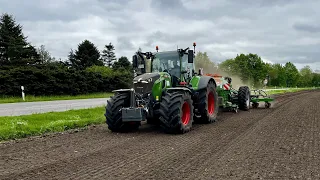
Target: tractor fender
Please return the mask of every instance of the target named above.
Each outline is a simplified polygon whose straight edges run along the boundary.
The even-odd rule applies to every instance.
[[[113,90],[112,92],[125,93],[134,91],[134,89],[119,89],[117,90]]]
[[[213,81],[215,85],[216,87],[217,85],[215,80],[213,80],[215,79],[209,76],[201,76],[198,84],[198,90],[200,90],[206,88],[207,88],[207,86],[209,82],[209,81]]]
[[[170,93],[168,92],[181,91],[185,91],[190,93],[191,95],[192,93],[192,92],[189,88],[185,87],[174,87],[172,88],[166,88],[165,92],[168,93],[166,92]]]

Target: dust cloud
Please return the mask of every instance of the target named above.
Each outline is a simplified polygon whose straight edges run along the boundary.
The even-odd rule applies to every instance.
[[[230,77],[232,80],[231,84],[233,88],[237,90],[242,86],[247,86],[251,89],[252,86],[250,82],[246,82],[242,81],[240,77],[239,76],[228,73],[220,69],[219,70],[217,66],[211,67],[213,66],[205,66],[205,68],[203,68],[203,74],[216,74],[220,75],[224,77]],[[202,68],[201,66],[200,68]]]

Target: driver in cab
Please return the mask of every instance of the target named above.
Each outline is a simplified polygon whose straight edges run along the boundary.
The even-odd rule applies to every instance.
[[[173,63],[173,67],[170,72],[170,73],[172,77],[173,83],[172,81],[174,87],[176,85],[179,83],[180,75],[180,66],[177,64],[180,63],[176,60],[174,60]]]
[[[177,77],[178,79],[180,76],[180,66],[178,65],[178,61],[176,60],[174,61],[173,62],[173,67],[170,72],[172,75]]]

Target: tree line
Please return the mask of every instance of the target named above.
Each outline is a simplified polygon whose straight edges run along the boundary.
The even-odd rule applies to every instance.
[[[313,72],[311,68],[308,65],[299,70],[297,68],[293,63],[287,62],[283,65],[279,63],[272,64],[264,62],[257,54],[242,54],[238,55],[234,58],[226,60],[220,63],[215,63],[210,60],[206,52],[198,52],[196,56],[195,64],[196,68],[203,68],[205,73],[219,73],[230,76],[239,77],[243,83],[249,84],[254,87],[258,88],[262,88],[264,86],[263,82],[266,78],[268,80],[267,86],[272,87],[320,87],[320,74]]]
[[[5,13],[0,18],[0,95],[20,96],[21,92],[20,86],[25,86],[25,94],[38,96],[41,95],[74,95],[98,92],[109,92],[115,89],[124,88],[128,88],[132,86],[133,70],[131,63],[126,56],[122,56],[118,59],[115,55],[115,47],[111,42],[105,45],[103,49],[99,50],[94,43],[86,39],[79,43],[75,50],[71,49],[66,60],[57,59],[51,55],[49,51],[42,45],[38,48],[27,41],[27,37],[23,34],[22,26],[16,22],[13,16]],[[268,79],[268,86],[296,87],[319,86],[320,80],[319,74],[313,72],[308,65],[299,71],[292,62],[288,62],[284,65],[278,64],[270,64],[263,62],[257,54],[241,54],[232,59],[228,59],[220,63],[215,63],[211,61],[206,52],[196,52],[195,65],[197,69],[201,67],[204,68],[204,72],[211,73],[217,72],[231,76],[236,76],[246,83],[250,83],[257,87],[262,86],[263,80]],[[150,67],[149,60],[146,67]],[[138,51],[142,51],[140,47]]]

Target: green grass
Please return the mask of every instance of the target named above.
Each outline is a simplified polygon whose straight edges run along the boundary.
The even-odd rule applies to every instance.
[[[86,127],[86,126],[94,124],[100,124],[105,122],[104,111],[105,113],[105,107],[99,107],[93,108],[76,110],[72,110],[61,112],[52,112],[40,114],[25,115],[19,116],[12,116],[0,117],[0,141],[18,138],[22,138],[35,135],[40,135],[51,132],[61,132],[70,129]]]
[[[289,89],[277,90],[273,90],[267,91],[267,94],[271,95],[276,94],[280,94],[292,92],[296,92],[304,90],[310,90],[314,88],[287,88]]]
[[[26,95],[25,100],[24,102],[22,98],[23,97],[8,97],[4,96],[0,97],[0,104],[3,103],[8,103],[25,102],[29,102],[44,101],[63,100],[83,99],[98,98],[107,98],[113,95],[113,93],[95,93],[91,94],[88,94],[72,96],[68,95],[58,96],[32,96]]]

